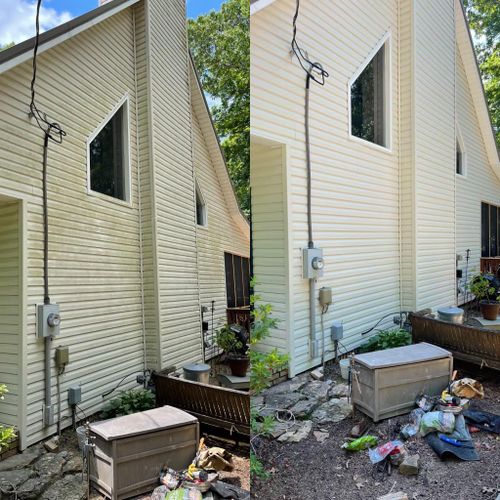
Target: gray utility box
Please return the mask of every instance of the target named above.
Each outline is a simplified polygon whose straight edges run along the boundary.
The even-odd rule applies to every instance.
[[[438,395],[448,386],[451,377],[453,366],[453,359],[451,353],[439,347],[426,343],[421,343],[412,345],[363,354],[354,355],[354,371],[352,375],[352,396],[353,404],[375,421],[406,413],[415,408],[415,399],[419,394]]]
[[[113,500],[125,499],[147,492],[151,492],[159,483],[160,470],[165,465],[177,470],[187,468],[194,458],[197,451],[199,439],[199,424],[197,419],[186,412],[170,406],[165,406],[155,409],[90,424],[91,433],[95,438],[95,457],[90,460],[91,468],[90,478],[96,489]]]

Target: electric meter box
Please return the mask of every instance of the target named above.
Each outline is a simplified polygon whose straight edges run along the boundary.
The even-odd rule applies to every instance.
[[[308,279],[316,279],[323,276],[323,270],[324,266],[323,253],[322,249],[316,248],[304,248],[303,251],[303,278]]]
[[[37,337],[39,338],[54,337],[59,335],[60,331],[60,309],[58,304],[44,304],[42,305],[38,305],[37,312]]]

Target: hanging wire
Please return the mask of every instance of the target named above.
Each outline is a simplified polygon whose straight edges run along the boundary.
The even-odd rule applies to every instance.
[[[36,92],[35,88],[37,73],[37,58],[39,46],[40,28],[40,13],[42,0],[37,0],[36,17],[36,33],[33,54],[33,60],[32,64],[33,72],[30,89],[31,89],[30,116],[34,117],[39,128],[46,134],[48,138],[60,145],[67,134],[57,122],[51,122],[45,113],[39,110],[36,104]]]
[[[314,62],[310,60],[306,51],[300,47],[297,41],[297,20],[299,15],[300,5],[300,0],[296,0],[296,10],[293,19],[293,36],[291,45],[293,53],[295,54],[302,68],[306,73],[310,79],[321,85],[325,85],[325,79],[329,77],[329,74],[319,62]]]

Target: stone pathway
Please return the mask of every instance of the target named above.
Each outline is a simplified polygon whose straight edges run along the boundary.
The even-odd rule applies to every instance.
[[[339,422],[343,420],[352,414],[352,405],[348,399],[349,389],[346,383],[337,383],[332,380],[313,380],[308,372],[265,390],[259,397],[252,398],[252,405],[262,418],[273,415],[280,409],[283,420],[292,413],[294,418],[287,422],[276,422],[270,436],[282,442],[299,442],[306,438],[313,429],[317,429],[314,433],[319,442],[323,437],[320,427],[325,424]]]
[[[54,500],[84,500],[86,496],[86,483],[82,482],[82,460],[79,454],[68,451],[63,451],[56,453],[50,453],[45,451],[41,444],[28,449],[23,453],[8,458],[0,463],[0,498],[7,500],[13,499],[26,500],[31,499]]]

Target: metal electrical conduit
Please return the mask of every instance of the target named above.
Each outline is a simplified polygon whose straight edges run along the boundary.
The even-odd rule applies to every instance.
[[[311,61],[306,53],[299,45],[296,38],[297,32],[297,22],[300,6],[300,0],[296,0],[296,10],[293,19],[293,29],[292,50],[306,74],[305,91],[305,117],[304,121],[305,133],[306,162],[307,174],[307,214],[308,236],[308,248],[314,248],[312,214],[312,172],[311,159],[310,136],[310,88],[311,80],[322,86],[325,84],[325,79],[329,77],[328,72],[322,68],[321,63]],[[316,323],[316,280],[312,277],[309,281],[309,313],[310,335],[310,357],[315,359],[318,355],[319,339],[317,338]]]

